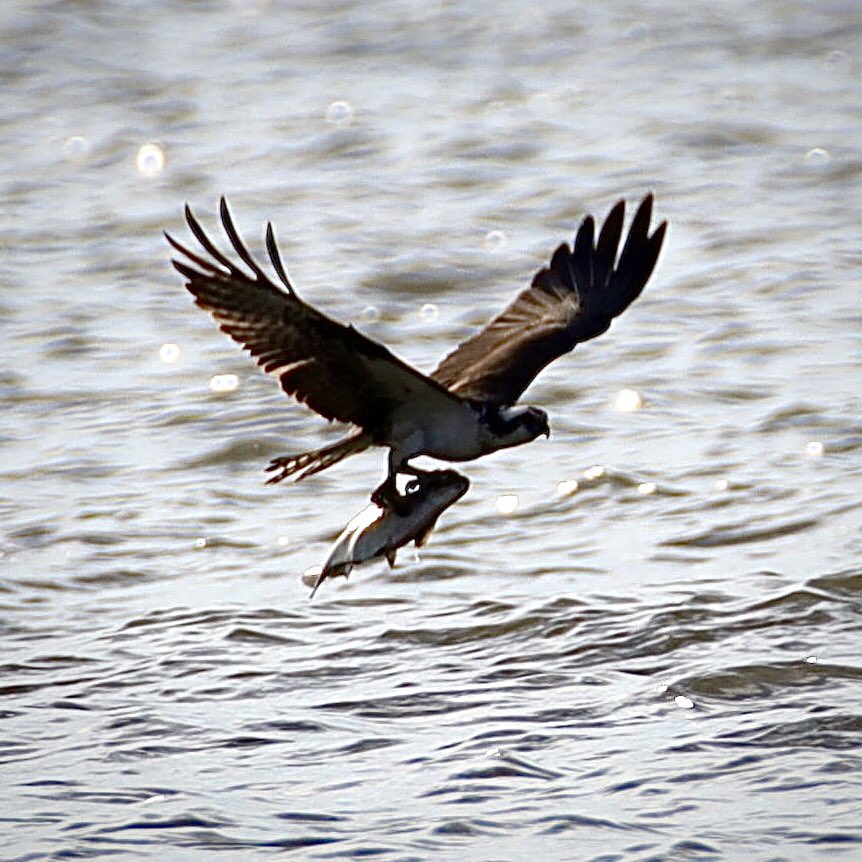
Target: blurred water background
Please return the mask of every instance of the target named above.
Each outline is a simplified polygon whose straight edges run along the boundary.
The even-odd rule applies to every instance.
[[[862,243],[862,6],[854,2],[498,2],[20,1],[0,10],[0,325],[4,360],[0,370],[0,859],[260,859],[291,850],[301,859],[787,860],[862,859],[862,515]],[[332,440],[338,431],[289,401],[192,303],[169,266],[163,228],[186,238],[181,206],[187,200],[214,231],[218,195],[227,194],[248,243],[260,253],[263,224],[272,218],[299,293],[425,369],[511,298],[588,211],[602,217],[620,196],[634,203],[649,189],[671,227],[656,274],[642,297],[607,333],[545,371],[525,399],[551,412],[553,437],[464,466],[473,487],[443,518],[427,549],[326,584],[311,603],[301,580],[384,474],[384,453],[372,451],[297,486],[264,486],[267,459]]]

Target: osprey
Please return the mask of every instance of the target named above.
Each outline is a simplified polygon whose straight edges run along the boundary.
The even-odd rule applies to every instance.
[[[222,330],[249,351],[266,373],[276,377],[284,391],[325,418],[350,424],[351,430],[338,442],[314,451],[274,459],[268,467],[270,484],[293,476],[297,482],[373,445],[389,447],[388,474],[371,498],[376,504],[397,507],[400,499],[396,486],[396,474],[426,475],[408,462],[420,454],[447,461],[466,461],[549,434],[547,413],[534,407],[513,406],[536,375],[553,360],[601,333],[639,296],[654,268],[666,232],[666,221],[649,234],[653,199],[651,193],[641,201],[618,257],[626,204],[621,200],[611,210],[595,240],[595,222],[590,215],[581,222],[572,248],[563,242],[525,290],[482,329],[450,352],[429,376],[402,361],[380,343],[324,315],[299,297],[286,274],[271,222],[266,226],[265,245],[280,285],[275,283],[252,257],[237,232],[225,199],[220,200],[221,223],[236,254],[249,273],[216,248],[186,204],[185,215],[189,228],[208,257],[193,252],[166,233],[167,240],[182,257],[172,261],[198,305],[212,315]]]

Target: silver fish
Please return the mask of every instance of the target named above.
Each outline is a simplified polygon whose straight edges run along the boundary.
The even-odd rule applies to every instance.
[[[394,566],[397,550],[412,541],[418,547],[424,544],[442,512],[467,492],[470,483],[467,478],[453,470],[425,471],[409,483],[399,501],[398,510],[371,504],[353,518],[335,542],[325,563],[313,583],[312,597],[325,579],[339,575],[347,577],[354,566],[383,556]]]

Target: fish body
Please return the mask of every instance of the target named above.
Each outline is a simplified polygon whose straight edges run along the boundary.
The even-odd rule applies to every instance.
[[[353,518],[335,542],[325,563],[313,584],[312,596],[325,579],[341,575],[347,577],[354,566],[381,557],[386,558],[390,565],[394,565],[397,551],[411,541],[418,547],[424,544],[442,512],[465,494],[469,487],[468,479],[454,470],[425,471],[409,483],[399,502],[398,509],[371,504]]]

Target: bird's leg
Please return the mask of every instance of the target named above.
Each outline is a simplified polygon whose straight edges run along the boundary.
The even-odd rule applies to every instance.
[[[398,492],[394,477],[388,474],[386,478],[371,494],[371,502],[377,506],[385,509],[390,508],[398,511],[399,504],[402,500],[401,496]]]
[[[387,478],[372,493],[371,502],[381,508],[393,510],[397,514],[402,516],[407,514],[410,508],[407,496],[399,493],[397,487],[396,478],[399,471],[413,473],[413,469],[398,459],[390,448]]]

